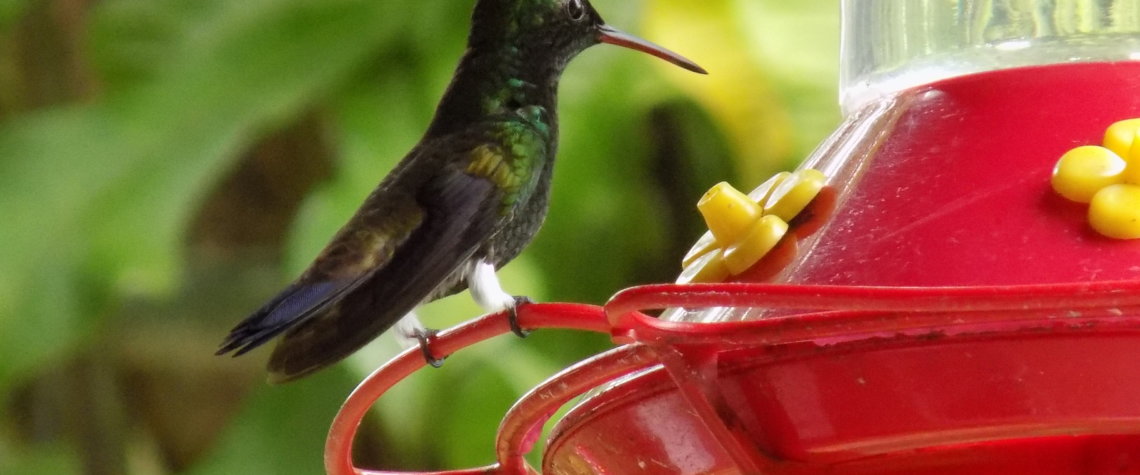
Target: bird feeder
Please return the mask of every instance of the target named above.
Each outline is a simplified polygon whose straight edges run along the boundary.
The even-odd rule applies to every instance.
[[[686,258],[679,282],[625,289],[603,306],[535,303],[521,307],[518,320],[526,328],[567,328],[610,333],[619,347],[568,368],[525,395],[504,417],[495,449],[498,463],[477,469],[440,473],[661,474],[833,474],[1140,473],[1140,238],[1140,197],[1140,120],[1140,1],[1028,1],[1024,2],[845,0],[842,93],[846,120],[797,170],[745,194],[722,184],[702,201],[711,230]],[[327,445],[326,466],[332,475],[389,473],[354,468],[350,449],[356,426],[376,397],[425,363],[418,350],[410,350],[378,370],[353,393],[334,422]],[[440,356],[509,330],[504,315],[496,313],[440,333],[431,351]],[[589,392],[552,430],[538,470],[523,459],[540,438],[543,425],[559,407]]]

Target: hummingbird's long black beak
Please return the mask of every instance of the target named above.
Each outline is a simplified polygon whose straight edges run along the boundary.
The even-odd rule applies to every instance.
[[[621,31],[607,25],[601,25],[598,29],[599,34],[598,38],[601,42],[620,46],[647,53],[670,62],[689,71],[701,74],[707,74],[706,70],[684,57],[665,48],[648,41]]]

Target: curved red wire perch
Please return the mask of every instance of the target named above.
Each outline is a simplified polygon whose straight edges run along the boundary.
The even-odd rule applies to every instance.
[[[427,364],[419,348],[410,348],[369,375],[350,395],[334,420],[325,446],[325,468],[330,475],[377,475],[403,473],[364,470],[356,468],[352,462],[352,447],[356,432],[364,416],[377,399],[397,383]],[[529,330],[544,328],[580,330],[607,333],[609,328],[602,307],[578,304],[536,303],[519,306],[518,319],[521,326]],[[511,331],[505,311],[484,316],[440,332],[432,340],[431,352],[437,357],[446,357],[461,349]],[[508,457],[501,456],[498,464],[476,469],[436,472],[431,473],[453,475],[499,473],[536,473],[521,459],[529,447],[520,454],[512,454]],[[590,379],[591,383],[598,384],[597,379]]]
[[[1062,309],[1111,308],[1140,309],[1140,280],[1013,286],[924,288],[906,287],[803,286],[735,283],[721,284],[663,284],[631,288],[616,294],[604,308],[590,305],[555,303],[530,304],[519,307],[519,323],[526,329],[555,328],[611,333],[615,341],[643,343],[625,346],[570,367],[525,395],[507,414],[501,426],[496,447],[498,463],[481,468],[431,473],[439,475],[487,474],[536,474],[523,458],[536,443],[543,425],[564,403],[590,389],[624,375],[665,362],[682,392],[698,412],[701,408],[702,382],[684,377],[684,372],[670,366],[697,369],[703,365],[701,353],[683,354],[676,347],[683,344],[690,348],[708,346],[713,350],[752,345],[769,345],[815,338],[950,325],[967,318],[978,324],[1011,325]],[[325,467],[330,475],[394,475],[401,472],[368,471],[353,467],[351,449],[357,428],[370,407],[387,390],[426,364],[420,349],[412,347],[375,371],[350,395],[333,422],[325,448]],[[660,321],[640,311],[671,307],[697,308],[718,307],[741,307],[812,310],[793,316],[742,322],[694,323]],[[431,353],[443,358],[463,348],[510,331],[505,312],[487,315],[439,333],[432,343]],[[743,453],[733,455],[740,467],[758,467],[765,462]]]

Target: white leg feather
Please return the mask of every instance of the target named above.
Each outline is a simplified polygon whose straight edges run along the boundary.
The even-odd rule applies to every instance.
[[[426,331],[426,327],[422,324],[413,310],[400,319],[394,326],[394,334],[397,342],[404,349],[420,346],[419,335]]]
[[[473,299],[488,313],[501,311],[515,306],[516,302],[515,297],[504,291],[498,279],[493,265],[484,261],[480,261],[472,265],[467,278],[467,284]]]

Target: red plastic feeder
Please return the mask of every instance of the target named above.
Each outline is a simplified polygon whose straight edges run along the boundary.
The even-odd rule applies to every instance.
[[[572,328],[610,333],[622,346],[563,371],[522,398],[504,417],[496,447],[498,463],[484,468],[439,473],[538,473],[522,459],[538,441],[543,424],[565,403],[600,386],[556,425],[543,456],[543,474],[837,474],[1140,473],[1140,240],[1107,239],[1088,226],[1087,207],[1058,196],[1049,184],[1054,162],[1070,148],[1100,143],[1108,124],[1140,116],[1140,62],[1128,62],[1130,45],[1140,45],[1140,1],[1115,1],[1112,8],[1087,12],[1061,12],[1066,2],[1022,2],[1032,15],[994,15],[992,2],[899,2],[892,0],[845,1],[845,102],[852,114],[804,165],[825,172],[831,192],[820,227],[791,247],[796,251],[762,282],[645,286],[622,291],[603,307],[568,304],[531,304],[520,309],[520,323],[527,328]],[[352,466],[351,441],[361,417],[384,391],[425,364],[418,350],[410,350],[375,372],[352,395],[333,424],[325,455],[329,474],[379,474]],[[509,330],[503,315],[496,313],[441,333],[432,351],[440,356]],[[1039,29],[998,28],[1000,22],[1033,22],[1044,17],[1050,21]],[[670,309],[659,319],[645,315],[648,309]],[[918,26],[895,18],[922,18]]]

